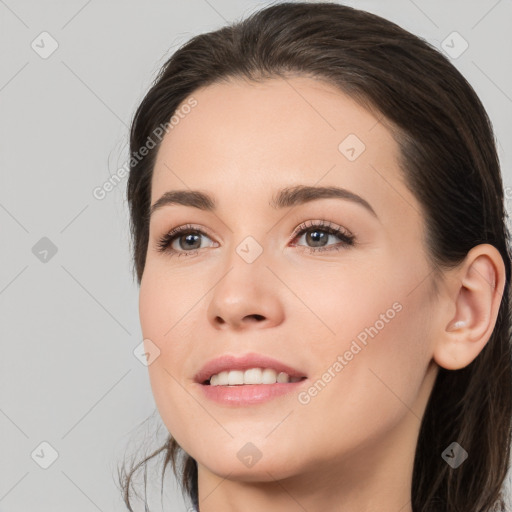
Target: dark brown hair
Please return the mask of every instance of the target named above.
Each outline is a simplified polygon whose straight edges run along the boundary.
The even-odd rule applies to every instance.
[[[509,466],[512,414],[512,377],[510,291],[510,237],[507,227],[499,162],[491,123],[483,106],[472,87],[448,59],[427,42],[377,15],[335,3],[285,2],[270,5],[242,20],[215,31],[195,36],[172,55],[163,67],[134,115],[130,137],[130,151],[136,152],[159,125],[168,123],[178,107],[198,88],[235,78],[257,81],[271,78],[301,75],[328,82],[380,117],[390,128],[400,148],[400,166],[406,183],[421,205],[427,229],[426,245],[434,276],[461,263],[470,249],[479,244],[492,244],[501,253],[506,269],[506,283],[495,327],[489,341],[475,360],[464,368],[457,370],[440,369],[423,417],[414,462],[411,502],[414,512],[485,512],[505,510],[502,488]],[[148,242],[151,183],[157,145],[143,160],[132,160],[127,188],[135,270],[139,285],[144,269]],[[191,502],[198,507],[197,464],[169,434],[168,442],[122,477],[125,503],[131,512],[129,485],[134,472],[156,454],[165,453],[162,477],[169,462]],[[469,461],[454,469],[443,460],[441,453],[454,440],[469,453]]]

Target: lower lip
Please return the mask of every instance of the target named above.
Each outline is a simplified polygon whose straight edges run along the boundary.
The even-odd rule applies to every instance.
[[[205,397],[213,401],[224,405],[241,406],[247,406],[267,402],[274,398],[295,392],[307,379],[296,382],[254,385],[213,386],[200,384]]]

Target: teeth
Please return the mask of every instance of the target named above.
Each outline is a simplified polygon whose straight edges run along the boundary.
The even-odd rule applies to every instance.
[[[290,377],[287,373],[283,372],[277,373],[275,370],[267,368],[253,368],[245,370],[246,371],[241,370],[223,371],[218,374],[213,375],[210,379],[210,385],[215,386],[222,385],[224,386],[229,385],[256,384],[268,384],[296,382],[302,379],[299,377]]]

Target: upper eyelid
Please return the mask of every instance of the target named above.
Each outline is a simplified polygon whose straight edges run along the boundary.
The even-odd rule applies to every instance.
[[[331,230],[339,231],[343,234],[347,236],[354,236],[352,232],[347,228],[343,226],[336,224],[329,220],[321,219],[323,220],[315,220],[307,221],[303,222],[296,227],[293,232],[295,236],[296,236],[302,232],[307,230],[311,228],[318,228],[326,230],[333,229]]]

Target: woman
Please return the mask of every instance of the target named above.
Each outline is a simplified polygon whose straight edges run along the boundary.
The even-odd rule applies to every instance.
[[[128,187],[135,270],[140,288],[140,317],[151,384],[158,410],[170,434],[167,443],[144,461],[164,451],[163,475],[170,462],[195,510],[203,512],[226,510],[483,511],[506,510],[502,487],[509,465],[511,424],[510,255],[499,164],[490,121],[472,87],[445,57],[419,38],[377,15],[336,4],[295,2],[272,5],[235,24],[191,39],[168,60],[134,116],[129,147],[144,158],[132,158]],[[134,470],[122,478],[128,509],[130,481]]]

